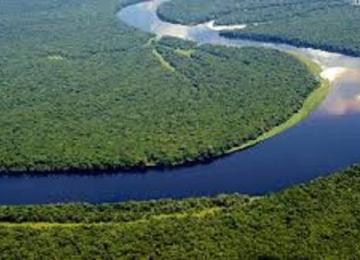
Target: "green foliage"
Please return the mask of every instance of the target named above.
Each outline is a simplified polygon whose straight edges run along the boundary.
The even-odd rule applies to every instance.
[[[155,216],[164,215],[171,215],[185,213],[194,213],[203,211],[208,209],[229,207],[235,205],[246,204],[250,198],[246,196],[234,195],[232,196],[221,196],[213,198],[198,198],[183,200],[158,200],[142,202],[130,202],[115,204],[102,204],[98,205],[84,204],[65,204],[41,206],[42,205],[32,206],[0,206],[0,223],[22,223],[26,222],[35,223],[82,223],[86,224],[97,223],[123,223],[139,220],[149,219]]]
[[[171,22],[187,24],[194,24],[214,20],[216,24],[226,25],[241,24],[248,24],[244,30],[232,31],[226,31],[221,33],[224,37],[247,39],[285,43],[302,47],[311,47],[356,56],[360,56],[360,29],[358,25],[360,24],[360,8],[351,5],[349,0],[332,0],[328,1],[316,0],[286,0],[281,2],[273,0],[256,0],[258,1],[246,0],[241,1],[235,0],[196,0],[192,1],[186,0],[173,0],[173,1],[163,3],[158,10],[159,16],[163,19]]]
[[[132,259],[146,258],[167,259],[224,259],[293,258],[316,259],[332,258],[337,259],[360,258],[358,243],[360,235],[360,166],[355,166],[340,173],[264,197],[252,198],[232,195],[206,199],[192,199],[180,201],[134,202],[109,205],[59,205],[20,207],[0,207],[0,259],[48,258],[65,259],[113,258]]]
[[[205,46],[196,47],[194,43],[165,38],[157,42],[150,35],[131,28],[120,22],[115,15],[117,9],[139,0],[127,0],[119,2],[115,0],[38,0],[33,3],[25,0],[2,0],[0,4],[0,80],[0,171],[34,171],[80,169],[107,169],[151,165],[172,165],[219,155],[258,136],[286,120],[301,107],[304,100],[319,84],[299,60],[276,51],[250,48],[241,49]]]
[[[337,7],[310,12],[305,16],[296,16],[285,21],[276,21],[272,22],[271,26],[267,25],[249,26],[244,31],[224,32],[221,34],[226,37],[231,37],[256,40],[261,41],[267,41],[285,43],[302,47],[311,47],[353,56],[360,56],[360,29],[358,25],[360,24],[360,8],[347,5],[342,7]]]
[[[190,24],[196,24],[206,22],[211,20],[215,20],[217,24],[236,24],[271,21],[297,16],[303,16],[310,12],[318,10],[323,10],[332,7],[345,6],[345,0],[331,0],[327,1],[317,0],[284,0],[280,2],[277,0],[222,0],[172,0],[161,4],[157,12],[160,18],[173,23]]]

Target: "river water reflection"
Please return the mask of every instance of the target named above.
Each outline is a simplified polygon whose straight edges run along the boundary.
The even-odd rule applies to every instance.
[[[302,183],[360,161],[360,59],[317,50],[291,47],[286,45],[270,44],[247,41],[225,39],[219,36],[218,28],[214,28],[212,22],[190,27],[161,22],[156,15],[156,9],[161,1],[150,1],[125,8],[118,15],[120,19],[130,25],[160,36],[169,35],[204,43],[240,46],[260,46],[295,52],[319,63],[323,69],[322,76],[332,81],[332,88],[326,100],[308,118],[292,128],[250,149],[227,156],[209,163],[173,169],[157,170],[152,169],[146,172],[118,172],[113,174],[81,175],[62,174],[43,176],[34,176],[0,177],[0,204],[21,204],[75,202],[88,202],[95,203],[166,198],[179,198],[237,192],[256,195],[274,192],[298,183]]]

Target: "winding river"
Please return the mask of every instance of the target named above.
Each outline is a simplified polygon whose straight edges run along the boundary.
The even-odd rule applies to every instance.
[[[145,200],[163,198],[179,198],[211,195],[234,192],[258,195],[274,192],[299,183],[307,182],[317,177],[324,176],[349,165],[360,161],[360,59],[313,49],[297,48],[285,45],[226,39],[219,36],[219,30],[224,28],[214,26],[212,22],[195,26],[174,25],[160,21],[156,15],[156,9],[162,0],[154,0],[123,8],[118,14],[119,19],[130,25],[159,36],[169,35],[204,43],[238,46],[261,46],[294,52],[311,59],[320,64],[323,70],[322,76],[331,81],[331,89],[327,98],[308,118],[292,128],[250,149],[218,159],[210,163],[164,170],[152,169],[145,172],[118,172],[111,174],[83,175],[75,174],[56,174],[44,176],[0,176],[0,204],[32,204],[78,202],[100,203],[133,200]],[[232,28],[240,29],[245,25],[236,25]]]

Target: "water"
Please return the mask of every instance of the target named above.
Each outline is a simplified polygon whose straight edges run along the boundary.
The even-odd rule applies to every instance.
[[[325,176],[339,169],[360,161],[360,59],[311,49],[296,48],[286,45],[265,44],[248,41],[230,40],[219,37],[217,28],[212,28],[211,23],[190,27],[170,24],[161,22],[154,13],[160,1],[152,1],[125,8],[118,14],[119,18],[131,25],[158,35],[170,35],[199,42],[237,46],[261,46],[294,52],[318,62],[323,68],[322,76],[331,80],[332,86],[330,93],[326,99],[308,118],[292,128],[250,149],[227,156],[207,164],[171,169],[129,173],[119,172],[112,174],[82,175],[74,174],[58,174],[43,176],[0,176],[0,204],[26,204],[80,202],[100,203],[133,200],[145,200],[163,198],[179,198],[211,195],[234,192],[258,195],[277,191],[296,184],[306,182],[320,176]]]

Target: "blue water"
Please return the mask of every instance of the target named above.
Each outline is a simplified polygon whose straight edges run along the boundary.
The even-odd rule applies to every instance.
[[[24,175],[15,177],[5,176],[0,177],[0,204],[31,204],[81,202],[97,203],[166,198],[178,198],[213,195],[221,193],[242,193],[257,195],[274,192],[299,183],[304,183],[321,176],[325,176],[339,169],[360,161],[360,76],[358,64],[359,60],[344,56],[328,57],[316,53],[316,58],[322,61],[322,65],[333,66],[338,65],[352,69],[333,82],[330,94],[320,107],[305,120],[296,126],[250,149],[218,159],[210,163],[173,169],[159,170],[151,170],[144,172],[119,172],[112,174],[82,175],[76,174],[56,174],[44,176],[28,176]],[[154,10],[143,8],[152,3],[145,3],[126,9],[124,15],[129,19],[129,13],[144,23],[144,19],[139,19],[143,12],[154,12]],[[235,44],[232,42],[222,39],[220,44]],[[300,53],[304,54],[304,49],[295,49]],[[314,55],[312,50],[308,54]]]

